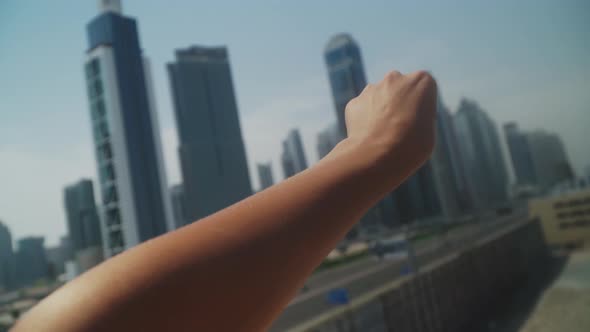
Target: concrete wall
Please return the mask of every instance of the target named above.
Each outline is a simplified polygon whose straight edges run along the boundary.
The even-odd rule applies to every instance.
[[[290,331],[322,332],[377,332],[394,331],[398,332],[469,331],[471,325],[480,321],[491,306],[525,281],[528,273],[544,262],[548,256],[539,222],[535,220],[515,224],[503,232],[487,238],[460,252],[442,258],[421,269],[417,274],[400,279],[355,299],[348,305],[339,307],[313,320],[296,327]]]

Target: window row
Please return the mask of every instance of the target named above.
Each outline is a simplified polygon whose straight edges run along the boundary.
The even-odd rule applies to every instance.
[[[99,75],[100,69],[100,65],[99,60],[95,58],[88,63],[87,63],[85,67],[86,77],[89,79]]]
[[[112,249],[117,248],[124,248],[124,241],[123,234],[121,230],[113,230],[108,232],[109,243],[109,247]]]
[[[88,93],[90,100],[92,100],[98,97],[102,96],[104,90],[103,89],[102,81],[99,79],[95,79],[93,80],[89,80],[88,83]]]
[[[98,98],[93,102],[91,102],[91,115],[93,119],[103,119],[105,116],[106,111],[104,102],[103,98]]]
[[[120,213],[118,208],[111,208],[107,210],[106,215],[106,223],[108,227],[119,225],[121,224],[121,222]]]
[[[104,143],[99,144],[97,148],[100,162],[101,161],[108,161],[112,159],[113,155],[111,146],[109,141],[102,142]]]
[[[583,210],[576,210],[572,211],[562,212],[557,213],[557,218],[560,219],[564,219],[569,218],[586,216],[590,216],[590,207],[589,209]]]
[[[111,161],[105,164],[100,166],[99,167],[99,174],[101,183],[104,184],[114,181],[116,179],[116,175],[114,167]]]
[[[108,206],[109,204],[118,202],[118,196],[117,191],[115,186],[108,186],[103,192],[103,203]]]
[[[573,207],[585,205],[590,205],[590,197],[584,197],[586,198],[574,199],[567,201],[562,201],[554,203],[553,206],[556,209],[564,208],[569,207]]]
[[[101,121],[96,123],[95,122],[93,130],[95,142],[101,142],[108,139],[110,136],[110,132],[108,126],[105,121]]]
[[[570,228],[585,227],[590,227],[590,219],[586,219],[584,220],[580,220],[573,222],[563,222],[559,224],[559,228],[562,230]]]

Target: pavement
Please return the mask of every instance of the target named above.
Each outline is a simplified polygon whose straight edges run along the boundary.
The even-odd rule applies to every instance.
[[[540,300],[518,332],[552,332],[556,331],[579,332],[586,332],[590,331],[590,250],[571,254],[564,269],[559,276],[549,288],[545,290]]]

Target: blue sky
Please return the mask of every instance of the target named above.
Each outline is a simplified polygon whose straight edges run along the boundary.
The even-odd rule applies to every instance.
[[[257,186],[254,162],[272,160],[275,179],[282,177],[278,161],[280,141],[291,127],[301,128],[308,160],[317,161],[315,139],[317,132],[333,122],[335,117],[322,56],[324,44],[335,32],[350,32],[360,45],[369,82],[378,81],[390,68],[406,72],[422,68],[431,70],[437,78],[445,103],[454,111],[462,95],[477,100],[499,124],[514,120],[526,129],[543,128],[558,132],[563,138],[571,161],[578,172],[590,163],[587,132],[590,124],[590,2],[584,1],[335,1],[228,1],[169,1],[123,0],[124,13],[138,19],[141,43],[145,54],[151,59],[169,183],[176,183],[180,179],[176,151],[177,141],[165,63],[172,60],[174,49],[193,45],[226,45],[229,49],[234,82],[253,183]],[[0,219],[8,224],[16,238],[31,234],[46,235],[52,244],[66,231],[62,197],[63,186],[84,177],[96,178],[82,68],[86,46],[85,25],[97,12],[96,1],[55,0],[51,1],[1,0],[0,5]]]

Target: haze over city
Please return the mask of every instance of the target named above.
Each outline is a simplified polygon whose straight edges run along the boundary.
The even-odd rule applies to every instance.
[[[227,45],[253,188],[258,188],[255,163],[272,160],[275,179],[282,179],[279,160],[282,140],[290,128],[300,128],[309,164],[317,161],[316,134],[336,120],[322,53],[328,39],[336,33],[349,32],[361,46],[368,81],[375,82],[391,68],[406,72],[422,68],[429,69],[437,79],[444,103],[454,112],[463,96],[477,101],[499,125],[514,120],[524,129],[542,128],[556,132],[562,137],[574,169],[579,175],[590,162],[585,134],[590,120],[588,87],[590,83],[590,47],[587,42],[590,32],[587,15],[590,5],[582,0],[559,3],[544,1],[474,3],[465,1],[450,5],[433,1],[425,5],[379,1],[360,4],[350,1],[334,3],[307,1],[267,4],[252,2],[246,9],[241,3],[178,1],[170,3],[128,0],[124,4],[124,14],[138,19],[143,52],[151,60],[157,107],[169,184],[179,183],[178,148],[169,84],[164,65],[174,59],[174,50],[192,45]],[[62,195],[63,187],[83,177],[96,178],[92,139],[83,71],[84,54],[87,48],[84,25],[97,13],[95,1],[58,1],[48,2],[7,0],[0,4],[0,74],[0,219],[10,227],[15,238],[31,234],[44,235],[51,245],[66,232]]]

